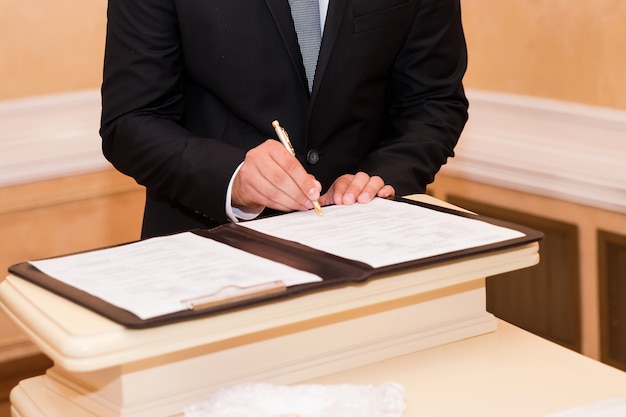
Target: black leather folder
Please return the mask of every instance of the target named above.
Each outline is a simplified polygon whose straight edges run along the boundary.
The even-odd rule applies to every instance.
[[[237,224],[227,224],[208,230],[192,230],[197,235],[220,242],[256,255],[318,275],[322,280],[317,282],[286,287],[281,290],[261,291],[242,297],[225,299],[221,302],[147,319],[142,319],[130,312],[45,274],[28,262],[19,263],[9,267],[9,272],[102,315],[113,321],[130,328],[145,328],[173,323],[276,300],[337,286],[362,283],[372,278],[393,279],[393,274],[469,257],[506,250],[518,246],[541,240],[544,235],[539,231],[508,222],[398,197],[397,202],[415,205],[468,218],[475,219],[521,232],[523,236],[493,244],[479,246],[377,268],[355,260],[347,259],[294,242],[263,234]]]

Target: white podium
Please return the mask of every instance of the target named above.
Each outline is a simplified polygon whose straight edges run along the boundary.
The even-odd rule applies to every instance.
[[[532,334],[503,321],[498,321],[498,329],[493,332],[387,360],[314,379],[310,383],[336,384],[341,383],[364,383],[377,384],[387,381],[394,381],[403,385],[407,392],[407,409],[404,417],[545,417],[564,410],[580,407],[613,398],[626,396],[626,373],[567,349]],[[590,417],[584,413],[577,416]]]
[[[22,381],[11,393],[13,417],[168,417],[180,415],[185,406],[200,400],[218,387],[248,381],[288,384],[298,383],[355,369],[494,331],[497,325],[496,319],[485,311],[484,277],[530,266],[538,262],[538,244],[532,243],[517,247],[430,266],[400,274],[372,279],[367,283],[326,290],[212,316],[159,327],[139,330],[128,329],[15,276],[9,276],[0,286],[0,304],[9,315],[55,363],[45,375]]]

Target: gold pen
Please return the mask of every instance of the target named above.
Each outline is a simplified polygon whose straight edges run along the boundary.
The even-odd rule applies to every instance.
[[[281,142],[285,147],[294,157],[296,156],[295,151],[290,141],[287,133],[283,127],[279,124],[278,120],[273,120],[272,124],[278,137]],[[312,202],[314,209],[318,215],[322,216],[323,212],[321,207],[318,201],[314,199]]]

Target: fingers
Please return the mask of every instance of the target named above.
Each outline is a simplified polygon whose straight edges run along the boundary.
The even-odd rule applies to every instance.
[[[395,196],[395,189],[390,185],[386,185],[378,191],[377,196],[381,198],[389,199],[393,199]]]
[[[282,211],[303,210],[312,208],[311,200],[318,200],[322,185],[311,175],[307,173],[297,159],[278,142],[274,140],[268,140],[262,144],[248,151],[242,166],[234,179],[232,191],[232,204],[237,207],[249,210],[266,207]]]
[[[366,203],[372,200],[376,196],[384,198],[391,198],[395,195],[395,191],[393,187],[385,184],[382,178],[378,176],[370,176],[362,171],[354,175],[348,174],[342,176],[337,179],[326,194],[322,198],[320,202],[323,204],[348,205],[356,203]]]
[[[343,175],[334,182],[327,193],[320,197],[321,185],[312,175],[308,174],[296,158],[280,143],[274,140],[268,140],[262,144],[248,151],[241,168],[234,179],[232,191],[232,205],[246,211],[257,212],[266,207],[282,211],[307,210],[312,208],[312,201],[318,201],[323,205],[350,205],[356,203],[367,203],[375,197],[392,198],[395,194],[393,187],[385,184],[380,176],[370,176],[363,172]]]
[[[334,200],[336,204],[344,204],[348,205],[353,204],[356,202],[368,202],[384,184],[380,177],[372,177],[362,172],[360,172],[350,177],[344,177],[342,181],[339,182],[335,190]],[[378,184],[378,188],[376,188],[376,184],[370,184],[373,182]],[[372,189],[374,189],[374,193],[370,194]]]

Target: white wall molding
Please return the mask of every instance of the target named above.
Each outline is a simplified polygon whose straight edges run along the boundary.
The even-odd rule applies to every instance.
[[[111,166],[101,154],[101,143],[99,135],[100,98],[98,89],[14,100],[0,101],[0,186],[5,186],[101,170]]]
[[[447,175],[611,210],[626,213],[626,111],[621,111],[536,98],[473,90],[469,90],[470,106],[470,118],[456,151],[456,155],[441,171]]]
[[[441,171],[448,175],[626,213],[626,111],[621,111],[536,98],[473,90],[469,90],[470,106],[470,119],[456,150],[456,155]],[[101,170],[111,166],[101,154],[101,142],[98,132],[100,112],[100,97],[97,89],[55,95],[0,102],[0,186],[15,184]]]

